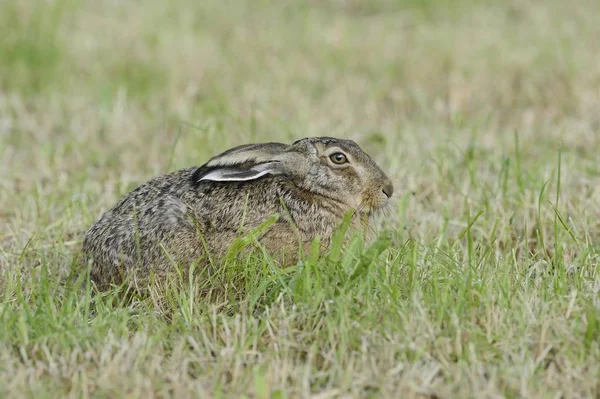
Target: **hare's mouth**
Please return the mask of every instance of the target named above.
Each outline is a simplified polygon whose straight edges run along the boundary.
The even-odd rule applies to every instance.
[[[357,210],[357,213],[359,213],[368,217],[371,217],[377,214],[387,207],[389,203],[388,201],[382,201],[382,202],[374,204],[364,204],[360,206]]]
[[[369,217],[373,216],[378,213],[384,209],[388,206],[390,202],[390,197],[383,191],[374,192],[368,191],[363,193],[362,198],[362,202],[357,209],[358,213],[360,213]]]

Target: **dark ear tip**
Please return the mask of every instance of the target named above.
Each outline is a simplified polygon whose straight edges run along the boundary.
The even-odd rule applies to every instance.
[[[192,174],[190,178],[192,184],[196,184],[199,183],[200,179],[209,172],[210,172],[211,168],[206,167],[205,165],[198,167]]]

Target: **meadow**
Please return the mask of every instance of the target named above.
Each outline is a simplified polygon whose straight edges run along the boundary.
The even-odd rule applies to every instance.
[[[600,271],[600,2],[593,0],[560,1],[340,0],[135,1],[15,0],[0,3],[0,397],[53,397],[133,398],[150,397],[355,398],[591,398],[600,396]],[[335,247],[326,255],[309,254],[302,264],[278,269],[267,255],[229,262],[207,280],[177,281],[147,297],[125,298],[118,288],[96,296],[77,259],[84,231],[127,191],[156,175],[205,162],[211,156],[241,143],[287,141],[323,134],[356,140],[394,180],[395,193],[389,210],[378,216],[374,241],[353,240],[348,248]]]

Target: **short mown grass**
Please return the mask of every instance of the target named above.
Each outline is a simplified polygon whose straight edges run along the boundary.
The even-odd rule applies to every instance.
[[[404,397],[408,398],[489,397],[597,397],[600,393],[600,98],[600,5],[593,0],[582,0],[566,7],[563,2],[473,1],[210,1],[139,2],[37,0],[0,2],[0,380],[0,397]],[[157,174],[204,162],[212,155],[241,143],[294,139],[314,135],[331,135],[355,139],[394,179],[396,193],[388,211],[377,218],[375,239],[356,237],[346,249],[334,245],[327,254],[307,253],[298,264],[280,269],[260,250],[247,258],[227,257],[210,274],[198,269],[191,281],[177,278],[155,284],[145,297],[118,288],[96,295],[78,256],[84,231],[122,195]]]

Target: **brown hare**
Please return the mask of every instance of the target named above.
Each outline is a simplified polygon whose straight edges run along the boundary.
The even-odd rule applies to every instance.
[[[260,225],[269,217],[279,213],[280,218],[258,237],[258,242],[276,259],[284,259],[287,264],[295,263],[301,246],[306,249],[316,237],[326,246],[345,214],[354,210],[353,225],[360,226],[369,220],[373,212],[385,206],[394,191],[391,181],[375,162],[353,141],[326,137],[304,138],[291,144],[273,143],[243,145],[226,151],[199,167],[191,167],[154,178],[126,195],[111,209],[102,215],[86,233],[82,250],[91,262],[91,279],[100,286],[121,282],[124,276],[132,276],[138,280],[145,280],[152,271],[157,275],[164,275],[176,265],[194,262],[208,262],[208,257],[217,258],[224,255],[235,239],[245,232]]]

